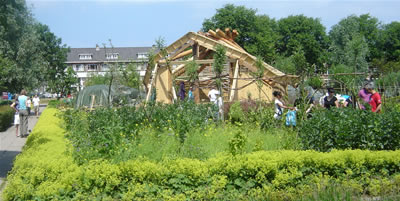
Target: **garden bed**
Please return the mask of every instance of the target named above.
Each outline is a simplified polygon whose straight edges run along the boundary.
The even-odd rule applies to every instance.
[[[44,111],[21,154],[16,159],[13,170],[8,177],[8,184],[3,194],[3,200],[92,200],[96,199],[107,200],[262,200],[294,200],[343,199],[348,198],[357,200],[361,197],[378,197],[384,199],[396,199],[400,192],[400,151],[373,151],[351,150],[339,151],[335,150],[328,153],[322,153],[314,151],[297,151],[293,150],[244,152],[234,155],[228,150],[200,160],[186,157],[167,157],[157,160],[137,156],[119,163],[108,159],[92,159],[82,162],[75,160],[73,154],[74,148],[65,137],[65,131],[62,127],[63,122],[59,117],[60,113],[55,109],[49,108]]]

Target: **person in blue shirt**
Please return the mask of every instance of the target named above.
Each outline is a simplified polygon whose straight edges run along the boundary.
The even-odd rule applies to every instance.
[[[188,100],[193,101],[194,101],[193,87],[190,87],[189,89],[188,96]]]
[[[28,111],[27,109],[28,105],[27,101],[28,97],[26,95],[26,90],[23,89],[21,92],[20,96],[18,97],[19,107],[20,125],[20,137],[23,137],[28,135]]]

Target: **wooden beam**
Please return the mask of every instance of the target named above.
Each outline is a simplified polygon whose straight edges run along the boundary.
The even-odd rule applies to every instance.
[[[171,55],[170,55],[169,59],[170,57],[170,60],[174,60],[178,58],[174,58],[178,56],[177,55],[184,51],[193,44],[193,42],[189,42],[187,43],[182,46],[181,46],[179,50],[175,50],[177,51]]]
[[[221,37],[222,38],[226,38],[227,37],[225,33],[223,33],[225,32],[219,29],[216,29],[216,31],[217,35]]]
[[[194,61],[198,64],[213,64],[214,62],[214,60],[212,59],[207,59],[203,60],[196,60]],[[186,64],[190,62],[189,60],[184,60],[186,61],[170,61],[169,63],[172,65],[179,65]],[[160,64],[164,64],[167,62],[163,61],[160,61]],[[232,60],[228,60],[227,62],[231,61]],[[234,59],[233,61],[235,61]]]
[[[232,32],[232,39],[234,40],[239,34],[237,30],[235,29],[233,29]]]
[[[215,38],[220,38],[217,34],[217,33],[210,29],[208,32],[209,34]]]
[[[234,98],[236,91],[234,90],[237,86],[237,80],[239,72],[239,60],[236,60],[235,70],[234,73],[233,82],[231,88],[230,96],[229,101],[232,102]]]
[[[148,102],[151,96],[151,92],[153,87],[154,81],[156,79],[158,68],[158,63],[156,63],[155,66],[155,70],[154,70],[155,72],[153,78],[151,79],[149,88],[146,98],[146,102]]]
[[[173,57],[172,58],[171,60],[175,60],[188,55],[192,53],[192,50],[190,49],[185,51],[184,51]],[[165,64],[165,61],[161,61],[159,62],[164,62]]]

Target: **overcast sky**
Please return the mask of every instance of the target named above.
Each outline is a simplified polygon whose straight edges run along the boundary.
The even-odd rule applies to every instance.
[[[258,14],[265,14],[273,18],[278,19],[292,15],[303,14],[310,17],[319,18],[328,31],[330,27],[349,15],[354,14],[358,15],[368,13],[372,16],[376,17],[383,23],[389,23],[393,21],[400,21],[400,0],[383,1],[377,0],[354,0],[350,1],[342,0],[257,0],[242,1],[236,0],[231,1],[215,0],[114,0],[27,0],[27,4],[31,7],[34,17],[40,22],[49,26],[52,32],[62,39],[64,43],[71,47],[93,47],[97,44],[101,45],[111,39],[114,46],[119,47],[151,46],[158,37],[163,37],[169,45],[187,32],[200,30],[204,19],[212,17],[217,9],[228,3],[232,3],[236,5],[243,5],[249,8],[257,9]]]

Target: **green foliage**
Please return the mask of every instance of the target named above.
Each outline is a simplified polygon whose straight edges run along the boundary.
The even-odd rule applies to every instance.
[[[241,106],[241,102],[237,101],[238,102],[235,102],[230,106],[229,113],[228,112],[229,119],[233,124],[237,122],[240,122],[238,123],[245,121],[245,115]]]
[[[190,61],[190,62],[186,64],[185,69],[186,76],[188,76],[188,80],[191,84],[192,83],[198,80],[199,78],[198,67],[199,67],[197,63],[194,61]]]
[[[255,72],[251,72],[251,74],[256,80],[258,90],[259,94],[259,99],[261,99],[261,90],[264,85],[263,80],[262,80],[264,76],[265,67],[264,67],[262,58],[259,56],[257,56],[257,59],[255,64],[257,68],[257,71]]]
[[[320,77],[316,76],[315,77],[311,77],[306,80],[306,85],[307,85],[313,88],[314,89],[321,89],[323,86],[323,82]]]
[[[140,76],[140,75],[138,72],[138,68],[137,64],[135,64],[131,63],[127,65],[125,69],[122,70],[122,80],[121,84],[135,89],[139,89],[141,85]]]
[[[240,130],[238,131],[237,131],[233,138],[229,141],[229,152],[234,156],[239,155],[237,154],[242,154],[244,151],[245,146],[247,142],[247,136],[243,134],[244,133]]]
[[[110,79],[108,75],[94,74],[93,74],[84,82],[86,83],[84,83],[86,87],[96,85],[108,85],[110,81]]]
[[[400,151],[381,151],[377,152],[356,150],[334,151],[327,153],[321,153],[313,151],[260,151],[255,153],[232,156],[228,154],[219,155],[204,161],[186,158],[168,159],[156,162],[145,159],[137,159],[115,164],[102,160],[93,160],[86,164],[78,165],[74,162],[72,156],[64,150],[71,146],[63,137],[64,130],[59,127],[60,123],[55,109],[46,109],[43,113],[33,132],[29,137],[23,153],[17,157],[13,169],[7,178],[8,182],[3,194],[4,200],[162,200],[250,200],[295,200],[315,196],[316,192],[320,197],[324,196],[324,189],[331,187],[343,188],[353,196],[368,196],[373,197],[399,193],[400,178],[398,174],[400,170]]]
[[[384,58],[388,61],[395,61],[399,62],[400,60],[400,22],[393,22],[389,24],[384,26],[382,31],[381,42],[381,48],[384,55]]]
[[[276,29],[276,23],[274,19],[272,19],[265,15],[256,15],[257,10],[240,6],[236,6],[232,4],[227,4],[217,10],[215,15],[208,19],[204,20],[202,29],[205,33],[210,29],[215,30],[218,28],[224,30],[225,28],[236,29],[239,33],[238,37],[234,40],[251,54],[256,55],[260,55],[265,61],[270,62],[274,60],[276,52],[275,49],[275,42],[277,38]]]
[[[315,64],[320,68],[325,61],[326,51],[328,47],[328,38],[325,31],[325,27],[321,24],[319,19],[307,17],[303,15],[297,15],[295,16],[290,16],[283,18],[278,21],[278,28],[279,38],[277,42],[277,51],[281,53],[283,56],[287,56],[296,55],[296,52],[300,54],[299,49],[303,51],[301,54],[304,55],[305,61],[310,64]]]
[[[400,136],[397,134],[400,133],[400,112],[395,110],[388,110],[383,113],[379,114],[364,110],[355,110],[351,108],[344,108],[342,109],[320,110],[314,112],[312,118],[302,124],[299,129],[299,134],[305,149],[312,149],[320,151],[329,151],[333,149],[358,149],[381,150],[395,150],[400,148]]]
[[[220,76],[222,73],[224,66],[226,62],[226,51],[224,47],[225,46],[219,45],[216,46],[216,50],[214,53],[214,57],[213,55],[214,61],[213,66],[213,70],[216,75],[216,84],[218,89],[219,89],[221,95],[221,89],[222,85]]]
[[[378,41],[377,42],[378,28],[378,22],[376,18],[371,18],[368,14],[359,16],[351,15],[346,18],[341,20],[338,24],[334,25],[329,33],[332,42],[331,47],[332,54],[331,55],[331,59],[334,64],[343,64],[353,68],[358,72],[365,72],[368,68],[368,63],[366,62],[372,61],[373,58],[377,58],[378,51],[376,48]]]
[[[292,75],[296,74],[296,65],[294,63],[293,58],[292,56],[288,57],[280,56],[274,61],[274,67],[275,67],[281,71],[287,74],[292,74]]]
[[[15,110],[13,109],[8,105],[0,105],[0,131],[4,131],[11,126],[12,123],[14,119]]]
[[[204,128],[208,123],[206,120],[210,117],[209,110],[210,105],[206,104],[198,105],[190,101],[185,101],[178,104],[168,104],[164,105],[160,104],[143,106],[137,108],[133,107],[107,108],[99,108],[86,114],[85,112],[77,110],[70,110],[65,113],[64,118],[66,123],[66,127],[69,132],[67,136],[76,149],[72,152],[76,160],[80,162],[93,159],[101,158],[110,159],[119,154],[126,148],[127,144],[133,143],[140,138],[140,131],[145,128],[152,128],[159,132],[167,130],[171,131],[172,135],[178,139],[182,144],[187,137],[188,132],[195,128]],[[75,151],[79,149],[83,151]]]

